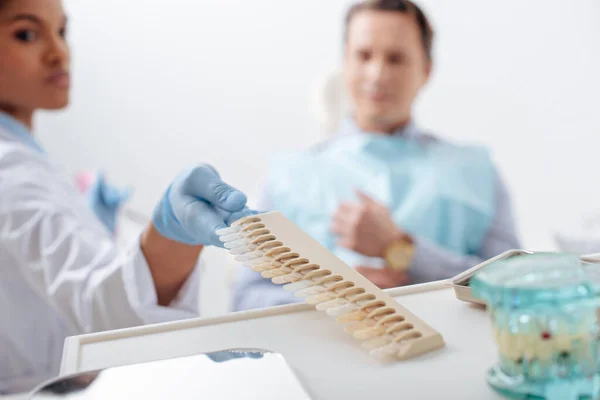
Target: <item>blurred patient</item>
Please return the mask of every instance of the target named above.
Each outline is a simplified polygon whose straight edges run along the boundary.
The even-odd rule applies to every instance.
[[[351,115],[340,124],[335,138],[309,150],[274,157],[258,209],[280,211],[339,257],[382,289],[448,278],[506,250],[519,247],[508,192],[500,178],[486,149],[446,142],[421,130],[412,117],[413,102],[428,81],[432,68],[433,31],[427,18],[419,7],[407,0],[373,0],[358,3],[351,7],[346,17],[343,70],[344,85],[352,104]],[[278,305],[300,300],[250,269],[240,268],[233,307],[238,310]]]

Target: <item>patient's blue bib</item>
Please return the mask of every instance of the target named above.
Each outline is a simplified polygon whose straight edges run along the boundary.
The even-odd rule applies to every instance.
[[[357,201],[355,190],[359,189],[389,207],[396,224],[411,235],[424,238],[444,248],[460,254],[474,254],[479,248],[490,223],[494,209],[496,174],[487,150],[477,147],[462,147],[442,142],[421,143],[401,137],[359,133],[334,140],[322,149],[283,154],[274,157],[269,169],[268,187],[274,209],[280,211],[313,237],[351,266],[356,266],[362,258],[357,253],[336,246],[336,238],[331,232],[331,219],[340,204],[345,201]]]

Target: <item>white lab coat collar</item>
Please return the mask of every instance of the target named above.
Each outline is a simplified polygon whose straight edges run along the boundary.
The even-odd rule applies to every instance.
[[[0,112],[0,128],[2,128],[14,137],[23,143],[30,147],[43,153],[44,151],[40,145],[32,135],[29,129],[22,123],[6,113]]]

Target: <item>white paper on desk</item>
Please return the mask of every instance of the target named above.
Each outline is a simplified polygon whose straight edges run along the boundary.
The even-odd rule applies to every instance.
[[[52,399],[86,400],[125,399],[151,400],[158,399],[176,400],[199,399],[235,399],[240,400],[249,399],[272,400],[288,399],[293,400],[311,400],[282,356],[276,353],[265,353],[261,359],[241,358],[216,363],[204,355],[186,357],[106,369],[96,376],[87,374],[93,382],[82,391],[65,394],[51,394],[47,392],[37,394],[31,398],[35,400]],[[78,374],[79,377],[86,378],[86,374]]]

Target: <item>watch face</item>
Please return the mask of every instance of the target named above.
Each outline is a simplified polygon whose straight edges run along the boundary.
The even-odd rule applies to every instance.
[[[392,247],[388,253],[388,261],[392,267],[399,268],[403,268],[407,266],[409,260],[409,256],[405,250],[403,244],[397,244]]]
[[[403,258],[403,253],[401,248],[396,247],[392,249],[390,253],[390,258],[394,263],[401,262],[403,261],[404,257]]]

